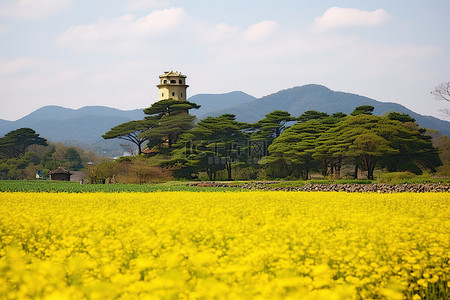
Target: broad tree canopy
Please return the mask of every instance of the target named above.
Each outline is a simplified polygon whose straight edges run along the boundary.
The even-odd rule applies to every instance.
[[[0,138],[0,155],[7,158],[18,158],[22,157],[25,153],[27,148],[31,145],[39,145],[48,146],[46,139],[39,136],[33,129],[29,128],[19,128],[21,129],[14,130],[6,134],[4,137]]]
[[[155,125],[156,120],[150,119],[146,119],[140,120],[131,121],[118,125],[114,127],[103,135],[101,136],[105,139],[112,139],[116,138],[128,141],[134,144],[138,147],[138,153],[141,154],[142,150],[141,145],[149,139],[148,137],[142,136],[140,134]]]
[[[197,126],[183,134],[180,142],[184,145],[181,155],[184,156],[188,165],[197,167],[199,171],[205,170],[211,180],[214,180],[216,171],[226,168],[229,180],[231,180],[231,168],[233,163],[245,159],[245,152],[247,137],[245,130],[251,127],[251,124],[236,121],[234,115],[230,114],[225,114],[218,117],[208,117],[198,122]]]
[[[280,136],[282,132],[286,129],[286,124],[291,121],[295,121],[297,119],[291,116],[288,112],[279,110],[277,110],[265,115],[265,117],[253,125],[256,131],[253,135],[252,139],[261,139],[265,140],[270,144],[272,140]]]

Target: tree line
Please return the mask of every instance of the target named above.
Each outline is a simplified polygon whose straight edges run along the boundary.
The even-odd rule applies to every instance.
[[[359,106],[349,115],[340,112],[332,114],[310,110],[295,118],[287,112],[278,110],[270,113],[256,123],[239,122],[234,115],[229,114],[197,120],[189,111],[200,107],[195,103],[170,99],[158,101],[144,111],[147,116],[142,120],[135,120],[118,125],[104,134],[102,138],[125,140],[135,145],[137,156],[111,161],[99,158],[92,151],[86,152],[82,148],[50,143],[29,128],[13,130],[0,139],[0,179],[33,179],[39,169],[45,178],[50,170],[60,166],[73,170],[79,170],[84,168],[91,182],[152,182],[174,178],[219,180],[246,179],[308,179],[313,174],[334,178],[350,177],[357,178],[363,173],[368,179],[373,179],[376,169],[392,172],[405,171],[420,175],[424,171],[432,173],[442,164],[441,157],[448,166],[450,147],[450,140],[445,136],[440,136],[435,132],[426,132],[409,115],[393,112],[383,116],[374,116],[372,106]],[[87,162],[95,162],[87,168]],[[441,150],[433,146],[433,141]]]
[[[36,179],[36,175],[39,171],[43,178],[47,178],[49,171],[61,166],[73,171],[81,170],[89,161],[95,162],[99,158],[94,152],[90,151],[86,152],[80,147],[71,147],[58,143],[51,143],[30,128],[22,128],[12,131],[0,138],[0,180]]]
[[[146,157],[148,164],[171,170],[176,178],[194,179],[203,176],[210,180],[224,179],[233,180],[238,173],[241,179],[263,179],[298,178],[307,179],[314,173],[335,178],[346,177],[357,177],[362,170],[368,179],[374,179],[374,171],[378,168],[391,172],[404,171],[420,174],[424,171],[435,173],[437,167],[442,165],[438,149],[432,145],[432,136],[425,134],[426,130],[419,127],[409,115],[393,112],[383,116],[376,116],[372,114],[374,106],[359,106],[349,115],[340,112],[332,114],[314,111],[308,111],[297,117],[291,116],[288,112],[276,110],[270,113],[256,123],[239,122],[233,114],[227,114],[198,120],[187,112],[200,107],[194,103],[169,99],[159,101],[143,111],[147,116],[142,120],[132,121],[118,125],[103,135],[104,139],[122,139],[135,144],[140,155]]]

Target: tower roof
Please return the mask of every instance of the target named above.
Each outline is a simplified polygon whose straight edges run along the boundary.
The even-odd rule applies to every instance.
[[[184,77],[185,79],[186,75],[182,75],[181,72],[175,71],[176,72],[172,71],[165,71],[164,74],[159,76],[160,78],[167,77]]]

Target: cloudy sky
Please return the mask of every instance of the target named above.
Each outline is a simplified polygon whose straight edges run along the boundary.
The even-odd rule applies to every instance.
[[[356,0],[352,1],[268,0],[183,0],[0,0],[0,119],[15,120],[45,105],[58,105],[71,108],[78,108],[89,105],[102,105],[126,110],[147,107],[157,100],[158,76],[168,70],[180,71],[188,76],[189,96],[204,93],[222,93],[241,90],[258,98],[284,89],[311,83],[322,84],[333,90],[355,93],[385,102],[397,102],[417,112],[450,120],[439,109],[450,108],[450,104],[436,100],[430,93],[437,85],[450,80],[450,0]]]

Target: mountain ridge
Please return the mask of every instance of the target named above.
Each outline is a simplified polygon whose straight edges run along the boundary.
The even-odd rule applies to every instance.
[[[196,110],[191,110],[192,114],[200,118],[207,116],[211,112],[217,110],[223,109],[244,103],[252,101],[258,99],[246,93],[241,91],[235,91],[226,93],[218,94],[198,94],[191,97],[188,100],[202,106]],[[214,101],[209,100],[214,97]]]
[[[430,116],[425,116],[417,113],[399,104],[390,102],[382,102],[363,96],[346,92],[334,91],[324,86],[315,84],[306,85],[289,88],[257,99],[252,101],[224,109],[211,112],[210,116],[218,116],[224,113],[230,113],[236,115],[237,121],[255,122],[263,118],[268,113],[274,110],[284,110],[296,117],[308,110],[314,110],[331,114],[337,112],[341,112],[349,114],[358,106],[365,105],[369,105],[374,106],[374,115],[382,115],[394,111],[408,114],[416,120],[418,124],[422,127],[433,129],[437,129],[443,134],[450,136],[450,122]]]
[[[315,84],[310,84],[281,90],[263,97],[257,98],[240,91],[218,94],[198,94],[187,99],[203,106],[198,110],[192,110],[191,113],[199,118],[203,118],[207,116],[216,116],[226,113],[236,114],[237,120],[253,123],[261,119],[268,113],[275,110],[284,110],[296,117],[308,110],[315,110],[331,114],[337,112],[351,113],[357,106],[366,105],[374,106],[374,114],[382,115],[392,111],[408,114],[415,119],[420,126],[432,129],[437,129],[443,134],[450,136],[450,122],[433,117],[420,115],[397,103],[382,102],[366,97],[350,93],[334,91],[324,86]],[[145,115],[142,109],[122,110],[104,106],[87,106],[77,109],[64,108],[60,106],[51,105],[42,107],[16,121],[0,120],[0,137],[12,130],[24,127],[30,127],[42,136],[53,142],[62,142],[68,144],[81,146],[109,156],[121,155],[124,151],[119,144],[125,141],[115,140],[103,140],[101,136],[113,127],[128,121],[143,119]]]

